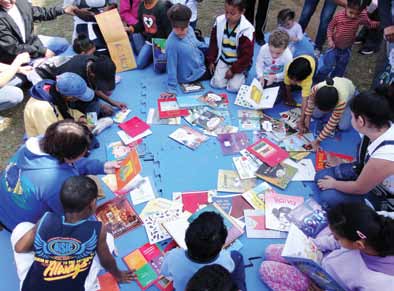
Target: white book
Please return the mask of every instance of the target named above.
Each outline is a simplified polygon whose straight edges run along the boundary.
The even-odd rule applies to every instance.
[[[123,143],[127,145],[137,141],[140,139],[145,137],[153,133],[152,132],[150,129],[147,129],[147,130],[140,134],[134,137],[129,136],[127,133],[122,130],[119,130],[117,133],[118,135],[121,139]]]
[[[146,202],[155,198],[155,193],[154,191],[151,183],[149,177],[144,177],[135,184],[130,191],[130,194],[133,205],[137,205]]]

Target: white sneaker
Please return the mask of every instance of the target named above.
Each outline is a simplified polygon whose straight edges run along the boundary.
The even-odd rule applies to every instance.
[[[316,48],[315,47],[314,52],[315,57],[319,58],[321,54],[321,50]]]

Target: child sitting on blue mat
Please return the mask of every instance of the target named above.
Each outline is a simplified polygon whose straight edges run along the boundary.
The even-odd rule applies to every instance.
[[[241,86],[245,83],[247,73],[251,66],[253,61],[254,39],[254,26],[248,21],[244,15],[245,9],[245,0],[225,0],[225,14],[221,15],[217,17],[213,28],[211,32],[210,43],[207,55],[208,68],[213,77],[211,80],[211,87],[222,89],[225,88],[231,92],[237,92]]]
[[[174,249],[167,253],[162,264],[161,272],[164,276],[172,278],[174,286],[176,291],[185,290],[188,281],[199,269],[209,264],[219,264],[228,270],[231,274],[232,278],[240,290],[246,290],[245,279],[245,273],[243,259],[242,255],[237,251],[230,252],[222,249],[227,237],[227,230],[224,224],[223,219],[220,215],[214,212],[204,212],[197,217],[189,226],[185,235],[186,250],[179,248]]]
[[[172,93],[176,93],[177,83],[190,83],[199,80],[204,80],[209,79],[209,74],[206,74],[205,57],[201,48],[206,48],[206,44],[201,42],[197,39],[193,30],[189,23],[192,12],[187,6],[180,4],[176,4],[168,10],[168,17],[173,28],[168,38],[166,45],[168,84],[168,92]]]
[[[51,291],[67,290],[80,291],[90,291],[97,290],[97,276],[101,266],[113,275],[119,283],[128,283],[136,277],[133,272],[119,270],[107,244],[107,232],[101,222],[88,219],[95,213],[98,194],[97,184],[90,178],[83,176],[75,176],[67,179],[62,186],[60,193],[60,198],[64,211],[64,217],[47,211],[36,225],[26,222],[18,224],[13,232],[11,237],[17,269],[22,291],[44,290]],[[99,260],[95,257],[97,253]]]

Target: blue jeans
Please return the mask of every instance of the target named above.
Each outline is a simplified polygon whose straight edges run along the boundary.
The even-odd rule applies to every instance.
[[[351,54],[351,48],[342,49],[336,48],[331,48],[326,51],[323,57],[323,64],[318,73],[317,80],[319,82],[324,80],[328,75],[332,78],[337,77],[343,77],[345,73]]]
[[[68,42],[65,38],[49,36],[42,35],[38,35],[38,37],[45,47],[49,49],[55,53],[57,55],[64,53],[70,46]]]
[[[340,130],[348,130],[351,126],[351,111],[349,106],[346,106],[345,110],[344,111],[338,124],[339,131]],[[329,119],[332,114],[332,111],[328,112],[324,112],[320,110],[316,107],[313,112],[312,117],[316,119],[322,119],[324,120]],[[354,96],[350,96],[349,95],[349,100],[350,98]]]
[[[326,36],[328,25],[332,18],[335,12],[337,6],[333,0],[325,0],[325,2],[320,15],[320,22],[315,42],[315,47],[320,50],[322,50],[323,45],[326,39]],[[319,2],[319,0],[305,0],[304,4],[299,21],[302,28],[304,32],[308,25],[311,18],[314,13]]]
[[[137,57],[136,60],[137,68],[139,69],[143,69],[153,62],[153,56],[152,45],[146,43],[145,40],[144,36],[141,34],[137,33],[132,35],[132,39],[133,47],[134,52]]]

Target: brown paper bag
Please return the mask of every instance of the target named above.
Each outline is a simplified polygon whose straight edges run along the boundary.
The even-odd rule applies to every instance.
[[[137,68],[134,56],[130,42],[126,32],[125,33],[124,27],[117,9],[112,9],[108,11],[101,13],[95,16],[98,25],[105,40],[112,59],[116,66],[116,71],[120,72]]]

